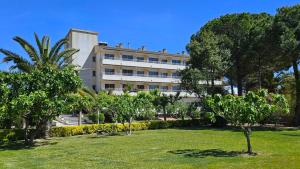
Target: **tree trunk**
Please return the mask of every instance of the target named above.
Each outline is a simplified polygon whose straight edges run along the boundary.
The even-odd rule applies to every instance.
[[[78,126],[82,125],[81,124],[82,118],[81,120],[82,114],[82,110],[80,110],[78,118]]]
[[[184,122],[184,115],[182,115],[181,118]]]
[[[296,100],[295,115],[294,119],[295,123],[296,126],[300,125],[300,85],[299,72],[298,68],[297,61],[294,61],[293,64],[293,68],[295,80],[296,88]]]
[[[237,81],[238,95],[241,96],[242,96],[243,92],[242,79],[241,70],[242,72],[241,68],[239,56],[237,56],[236,59],[236,75]]]
[[[130,117],[129,122],[129,134],[127,135],[131,135],[132,134],[131,125],[132,121],[132,117]]]
[[[45,125],[44,137],[45,139],[49,138],[49,129],[50,131],[49,125],[50,125],[48,120],[47,122],[46,120]]]
[[[164,105],[163,110],[164,121],[166,121],[166,107]]]
[[[231,90],[231,94],[234,95],[234,89],[233,82],[232,78],[230,78],[230,82]]]
[[[251,142],[250,142],[251,128],[250,127],[246,127],[242,130],[244,130],[244,134],[246,138],[247,144],[247,152],[248,154],[252,154],[253,153],[252,150]]]
[[[261,62],[261,58],[259,57],[258,71],[258,77],[259,89],[261,89],[262,85],[262,77],[261,66],[262,68]]]
[[[28,140],[29,133],[28,128],[28,124],[25,118],[23,118],[24,122],[23,120],[24,130],[24,136],[25,144],[28,145],[29,143],[29,138]]]
[[[100,113],[98,109],[97,114],[97,124],[100,124],[99,117]]]

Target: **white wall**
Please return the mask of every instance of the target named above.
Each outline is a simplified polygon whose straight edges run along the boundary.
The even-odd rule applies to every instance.
[[[74,55],[73,56],[73,61],[72,63],[77,66],[78,66],[80,76],[84,82],[85,85],[91,88],[92,88],[92,86],[96,84],[96,78],[92,76],[92,71],[95,71],[96,66],[92,59],[95,54],[92,53],[93,49],[97,44],[98,46],[98,33],[96,32],[87,31],[75,29],[71,29],[69,32],[67,37],[69,38],[70,43],[69,47],[72,48],[79,49],[80,51]]]

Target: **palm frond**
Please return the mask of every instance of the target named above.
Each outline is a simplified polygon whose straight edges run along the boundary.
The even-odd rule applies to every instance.
[[[62,39],[56,42],[54,46],[51,48],[49,55],[50,61],[56,61],[56,57],[57,57],[59,52],[63,46],[63,45],[67,44],[68,40],[64,38],[65,39]]]
[[[56,62],[57,62],[62,59],[65,61],[68,61],[68,59],[71,59],[73,55],[79,51],[79,49],[68,48],[70,49],[66,49],[58,54],[56,58]]]
[[[40,59],[39,61],[39,57],[37,53],[37,52],[33,46],[25,40],[23,38],[16,36],[14,39],[15,41],[19,43],[26,52],[30,57],[33,61],[34,62],[39,63]]]
[[[40,54],[40,56],[42,56],[44,51],[43,52],[43,47],[39,38],[37,34],[35,32],[34,34],[35,38],[37,46],[38,46]]]
[[[47,36],[43,36],[42,41],[43,55],[41,56],[43,61],[43,63],[48,63],[49,59],[49,48],[50,38]]]
[[[31,70],[32,66],[32,65],[29,61],[15,53],[12,52],[4,49],[0,49],[0,52],[4,54],[6,56],[3,58],[3,62],[12,62],[10,61],[14,62],[15,65],[11,66],[10,68],[11,70],[18,69],[25,72],[29,72]]]

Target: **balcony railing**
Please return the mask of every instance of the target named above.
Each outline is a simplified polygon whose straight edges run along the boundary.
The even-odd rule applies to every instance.
[[[115,58],[108,58],[102,57],[103,59],[114,60],[120,60],[130,62],[141,62],[150,63],[161,64],[176,65],[186,66],[186,64],[184,63],[178,63],[174,62],[176,63],[161,61],[150,61],[145,59],[145,60],[138,59],[134,58],[135,59]]]
[[[145,77],[149,77],[164,78],[170,78],[179,79],[182,77],[178,76],[175,76],[171,75],[173,76],[159,75],[150,75],[144,74],[128,73],[118,73],[108,72],[104,72],[103,75],[112,75],[127,76],[132,76]]]
[[[188,92],[185,90],[177,90],[167,89],[169,90],[158,89],[159,91],[164,92]],[[148,89],[133,89],[129,90],[132,92],[143,91],[149,91],[154,90],[156,89],[152,89],[146,88]],[[105,90],[119,91],[123,91],[127,89],[121,88],[106,88]]]

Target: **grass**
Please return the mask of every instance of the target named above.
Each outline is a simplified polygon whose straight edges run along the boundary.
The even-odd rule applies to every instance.
[[[198,129],[166,129],[164,130],[151,130],[134,132],[133,136],[115,136],[99,137],[91,135],[61,138],[53,138],[50,140],[39,142],[39,145],[34,147],[24,147],[20,145],[0,146],[0,168],[11,168],[15,169],[24,168],[37,168],[58,169],[68,168],[72,169],[111,168],[117,169],[121,168],[158,169],[162,168],[167,169],[182,169],[215,168],[250,168],[279,168],[300,168],[300,130],[290,131],[255,131],[252,136],[253,149],[258,154],[255,156],[248,156],[241,151],[246,149],[245,138],[241,132],[230,130]]]

